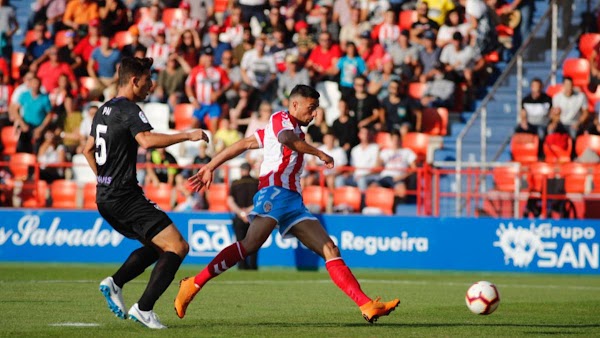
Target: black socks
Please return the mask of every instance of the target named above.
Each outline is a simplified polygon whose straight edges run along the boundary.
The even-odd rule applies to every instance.
[[[176,254],[172,252],[164,252],[159,258],[153,270],[147,286],[143,294],[138,302],[138,306],[141,311],[148,311],[153,309],[155,303],[168,287],[174,278],[176,273],[182,262],[182,259]]]
[[[112,277],[116,285],[122,288],[124,284],[132,280],[144,272],[147,267],[156,262],[159,257],[159,252],[151,246],[144,246],[132,252],[128,258],[115,274]]]

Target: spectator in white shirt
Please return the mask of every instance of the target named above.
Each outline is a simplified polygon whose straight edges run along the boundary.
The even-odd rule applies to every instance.
[[[337,140],[334,134],[328,131],[323,137],[323,144],[317,148],[333,157],[335,165],[333,169],[325,169],[321,172],[325,177],[325,182],[328,188],[332,189],[343,184],[343,176],[339,176],[339,167],[347,166],[348,162],[346,152],[344,149],[337,145]],[[309,160],[307,161],[310,166],[315,166],[322,167],[323,162],[315,156],[310,156]],[[319,184],[318,175],[312,175],[307,177],[305,182],[309,185],[314,185]]]
[[[411,174],[411,170],[416,168],[417,155],[410,148],[402,148],[400,133],[395,133],[391,135],[392,144],[392,148],[383,150],[379,153],[378,166],[383,166],[384,170],[380,174],[381,178],[379,182],[380,185],[387,188],[394,188],[395,196],[400,200],[406,198],[406,180]]]
[[[358,136],[360,143],[351,149],[351,163],[355,170],[352,176],[348,175],[344,178],[340,179],[339,183],[342,183],[346,185],[358,186],[363,192],[370,184],[378,182],[379,176],[375,170],[377,166],[377,162],[379,155],[379,146],[375,143],[371,142],[371,130],[365,127],[361,127],[358,132]]]
[[[571,136],[574,137],[578,134],[579,128],[584,125],[589,116],[587,98],[581,91],[575,91],[573,87],[573,80],[569,77],[565,77],[563,81],[563,90],[554,96],[552,102],[552,107],[557,107],[561,109],[561,115],[560,119],[562,124],[569,129]]]

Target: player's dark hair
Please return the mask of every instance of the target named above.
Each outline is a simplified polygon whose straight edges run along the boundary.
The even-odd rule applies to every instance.
[[[122,59],[118,74],[119,78],[119,88],[127,85],[132,77],[140,77],[145,74],[149,74],[153,62],[153,58],[142,58],[126,57]]]
[[[320,95],[313,87],[306,85],[299,84],[294,87],[291,92],[289,97],[292,98],[296,96],[300,96],[302,97],[315,99],[319,99]]]

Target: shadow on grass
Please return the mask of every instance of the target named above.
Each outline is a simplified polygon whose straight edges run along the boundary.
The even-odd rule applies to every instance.
[[[377,323],[373,324],[363,323],[316,323],[314,322],[306,323],[261,322],[255,323],[239,323],[235,326],[248,327],[258,326],[263,327],[286,328],[296,328],[317,327],[321,328],[360,327],[377,327],[379,326],[389,328],[389,327],[408,328],[442,328],[446,327],[450,328],[467,327],[501,327],[551,329],[577,329],[600,328],[600,324],[521,324],[499,323],[409,323],[405,324],[401,323]],[[221,323],[209,323],[205,322],[199,325],[195,323],[170,325],[169,327],[176,328],[201,327],[219,327],[225,325]],[[551,333],[553,332],[541,332],[539,333]]]

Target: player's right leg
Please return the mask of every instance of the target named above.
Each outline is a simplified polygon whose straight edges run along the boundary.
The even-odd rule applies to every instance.
[[[326,260],[326,268],[331,278],[340,289],[359,306],[364,318],[370,323],[374,322],[381,316],[386,316],[391,312],[399,305],[400,301],[397,299],[387,302],[380,302],[378,298],[374,300],[370,299],[362,290],[360,285],[351,271],[346,265],[341,256],[338,248],[333,242],[323,227],[318,220],[306,219],[296,224],[291,228],[290,232],[298,238],[303,244]]]
[[[208,281],[224,272],[237,264],[240,260],[244,259],[250,254],[256,253],[272,232],[277,225],[277,221],[273,218],[256,216],[251,223],[245,238],[242,240],[234,243],[224,249],[199,273],[194,278],[188,277],[180,281],[180,287],[174,303],[175,310],[179,318],[183,318],[189,304],[200,290]]]

